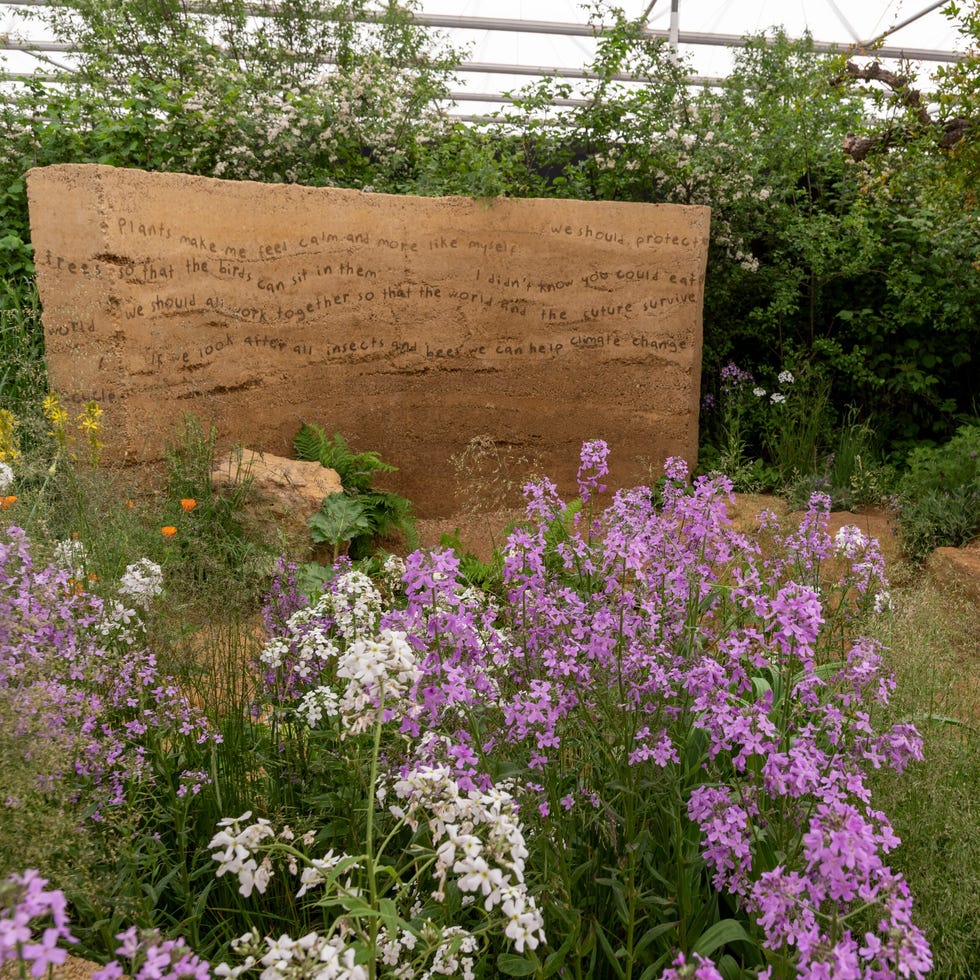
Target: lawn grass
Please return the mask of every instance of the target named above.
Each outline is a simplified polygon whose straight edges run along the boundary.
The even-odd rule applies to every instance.
[[[877,806],[888,814],[902,843],[891,859],[894,868],[903,872],[915,897],[916,917],[932,944],[935,965],[933,975],[944,980],[966,980],[980,976],[980,629],[980,611],[949,582],[937,582],[922,574],[893,592],[894,616],[883,633],[898,686],[890,710],[900,717],[914,718],[924,738],[924,760],[902,775],[881,771],[873,783]]]

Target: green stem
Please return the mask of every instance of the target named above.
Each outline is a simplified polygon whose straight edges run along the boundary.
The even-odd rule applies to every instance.
[[[674,838],[675,870],[678,898],[678,936],[680,948],[686,955],[690,954],[688,934],[688,919],[691,913],[691,899],[684,850],[684,829],[682,825],[680,810],[681,802],[679,798],[673,808],[674,828]]]
[[[366,806],[366,825],[365,860],[370,908],[377,909],[377,891],[375,866],[376,856],[373,838],[374,826],[374,807],[384,709],[384,687],[382,682],[380,692],[373,740],[370,776]],[[369,949],[377,949],[377,932],[378,926],[376,917],[372,916],[368,919],[369,938]],[[372,956],[368,963],[368,972],[370,980],[376,980],[376,958]]]

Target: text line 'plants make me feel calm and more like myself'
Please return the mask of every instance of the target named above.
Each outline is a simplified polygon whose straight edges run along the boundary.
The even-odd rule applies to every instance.
[[[526,486],[526,515],[507,538],[499,593],[483,594],[462,581],[454,552],[421,550],[387,561],[374,580],[343,558],[321,593],[303,599],[284,559],[265,607],[266,634],[238,707],[195,709],[140,645],[158,583],[133,570],[120,590],[139,582],[140,607],[120,632],[114,605],[68,588],[69,572],[35,560],[26,534],[6,521],[2,538],[0,667],[20,734],[52,760],[42,786],[69,788],[80,828],[95,826],[117,884],[131,883],[126,900],[64,895],[24,868],[0,892],[0,955],[41,976],[71,938],[106,963],[96,977],[381,977],[770,978],[920,978],[931,970],[930,946],[913,921],[910,888],[888,863],[898,838],[871,798],[869,773],[921,758],[921,741],[912,725],[884,721],[892,682],[870,628],[889,601],[878,546],[853,525],[829,535],[827,498],[815,494],[801,521],[785,528],[766,512],[751,539],[733,529],[726,515],[731,483],[723,476],[688,480],[685,464],[671,458],[657,487],[622,490],[605,504],[606,444],[597,440],[582,447],[578,500],[566,504],[547,478]]]

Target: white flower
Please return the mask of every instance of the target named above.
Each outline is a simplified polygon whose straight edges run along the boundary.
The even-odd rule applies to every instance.
[[[6,494],[11,487],[14,481],[14,474],[12,469],[6,462],[0,462],[0,494]]]
[[[786,402],[786,396],[779,392],[773,392],[770,397],[771,402],[775,404],[780,404]]]
[[[785,385],[794,383],[795,379],[793,374],[788,370],[781,371],[778,376],[778,380],[780,383]]]
[[[160,566],[147,558],[142,558],[138,562],[128,565],[120,581],[119,593],[132,599],[134,603],[147,610],[151,602],[162,590],[163,574]]]
[[[753,393],[756,397],[760,398],[764,397],[767,393],[765,389],[757,386],[758,387],[753,388]]]
[[[274,871],[267,857],[259,865],[252,854],[263,838],[275,835],[268,821],[260,818],[257,822],[240,830],[239,824],[251,818],[251,810],[238,818],[223,818],[219,823],[220,830],[211,840],[208,849],[214,851],[211,858],[220,863],[215,876],[219,877],[228,872],[238,874],[240,885],[239,892],[247,898],[254,888],[264,893]]]
[[[249,897],[254,887],[259,893],[264,893],[273,874],[273,869],[269,858],[265,857],[260,864],[256,865],[254,859],[245,862],[238,871],[240,884],[239,891],[244,897]]]
[[[853,558],[866,549],[869,543],[867,536],[855,525],[844,525],[836,532],[834,540],[835,551],[849,558]]]
[[[304,868],[300,878],[301,888],[296,892],[296,897],[300,898],[309,891],[325,882],[327,876],[346,855],[342,854],[335,855],[332,848],[320,859],[313,859],[308,867]],[[355,864],[349,867],[360,867]]]
[[[876,593],[874,598],[873,607],[875,613],[881,613],[891,608],[891,593],[886,589]]]
[[[335,717],[339,714],[339,697],[330,687],[320,687],[306,693],[301,700],[299,705],[296,709],[296,714],[311,728],[315,728],[324,716]]]
[[[74,539],[67,539],[58,542],[54,550],[53,563],[59,567],[70,571],[74,577],[80,578],[84,575],[85,567],[88,557],[87,552],[82,542]]]

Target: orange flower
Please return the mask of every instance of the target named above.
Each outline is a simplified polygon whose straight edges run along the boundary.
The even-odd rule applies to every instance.
[[[181,505],[184,511],[189,512],[193,510],[197,505],[195,498],[183,498],[181,501]]]
[[[18,498],[16,495],[11,495],[5,496],[0,500],[0,509],[5,510],[17,502]]]
[[[161,528],[161,533],[165,539],[169,539],[174,537],[177,532],[177,528],[174,526],[165,526]]]
[[[135,503],[133,499],[127,499],[126,503],[126,507],[129,509],[133,509],[135,507]]]

